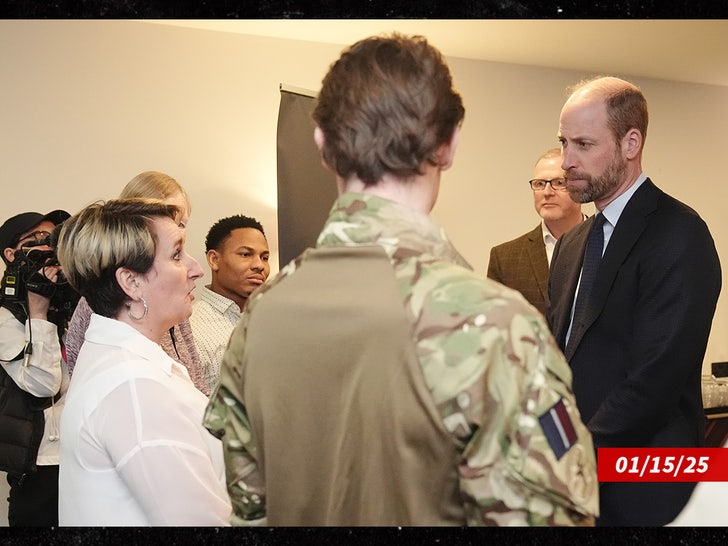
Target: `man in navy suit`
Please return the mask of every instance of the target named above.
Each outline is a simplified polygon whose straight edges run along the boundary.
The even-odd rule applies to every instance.
[[[574,393],[581,416],[592,433],[595,447],[701,447],[705,427],[700,384],[702,363],[721,284],[721,268],[713,240],[705,223],[694,210],[664,193],[642,172],[641,157],[648,124],[647,102],[639,89],[629,82],[610,76],[578,83],[562,109],[558,127],[569,194],[578,202],[594,202],[598,213],[563,236],[556,245],[550,269],[548,319],[554,335],[572,368]],[[674,519],[685,505],[695,484],[689,483],[642,483],[601,483],[599,525],[665,525]],[[575,297],[581,289],[582,263],[589,231],[598,216],[604,216],[603,253],[584,313],[573,319]]]
[[[574,202],[566,191],[564,173],[561,167],[561,149],[553,148],[542,155],[535,164],[533,178],[528,182],[533,192],[534,208],[543,220],[534,229],[515,239],[495,246],[491,249],[487,273],[488,277],[518,291],[535,307],[544,315],[549,266],[556,240],[564,233],[582,221],[584,216],[581,210],[581,203]]]

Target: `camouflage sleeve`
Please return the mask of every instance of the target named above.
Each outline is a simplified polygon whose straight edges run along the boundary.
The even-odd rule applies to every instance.
[[[598,513],[598,492],[594,451],[590,435],[580,418],[570,387],[570,370],[543,324],[531,317],[515,315],[511,321],[501,351],[492,351],[484,382],[470,388],[486,390],[482,417],[472,416],[479,425],[465,447],[459,471],[462,493],[468,499],[469,524],[572,526],[593,524],[593,519]]]
[[[221,363],[220,381],[211,396],[204,418],[204,425],[213,435],[222,439],[227,479],[227,486],[233,509],[231,524],[236,525],[266,525],[267,521],[265,483],[257,461],[257,448],[244,401],[244,351],[249,317],[257,302],[265,293],[295,271],[300,265],[305,253],[285,265],[274,278],[269,280],[250,297],[238,325],[233,332]]]
[[[458,471],[468,525],[591,525],[598,514],[598,488],[595,457],[591,436],[581,419],[571,389],[571,372],[541,316],[517,293],[489,280],[439,271],[435,266],[421,268],[418,282],[406,299],[415,318],[419,352],[425,378],[446,427],[462,450]]]
[[[233,509],[231,524],[236,525],[266,525],[266,511],[264,483],[256,459],[256,447],[246,409],[242,401],[242,393],[243,387],[241,366],[245,334],[242,323],[233,333],[227,350],[222,360],[220,383],[212,394],[204,418],[204,426],[214,435],[222,439],[226,472],[227,486]]]

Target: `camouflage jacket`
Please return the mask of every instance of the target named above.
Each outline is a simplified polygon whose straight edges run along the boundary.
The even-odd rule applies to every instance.
[[[571,388],[571,372],[541,316],[515,291],[475,274],[447,239],[442,229],[427,216],[376,196],[348,193],[339,197],[318,240],[317,248],[379,244],[389,257],[404,306],[411,321],[413,338],[425,382],[444,424],[461,453],[457,470],[466,524],[470,525],[589,525],[598,513],[598,494],[595,459],[591,438],[579,415]],[[230,348],[244,346],[247,322],[258,301],[285,278],[296,273],[301,257],[284,267],[276,277],[252,295],[223,361],[221,383],[212,395],[204,423],[215,434],[224,436],[228,486],[235,513],[233,523],[265,522],[265,487],[256,460],[257,446],[239,389],[240,373]]]

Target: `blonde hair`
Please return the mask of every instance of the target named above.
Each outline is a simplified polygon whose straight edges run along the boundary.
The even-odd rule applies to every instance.
[[[119,195],[119,199],[148,198],[165,200],[177,194],[181,194],[187,204],[187,213],[191,214],[191,207],[189,199],[185,190],[174,178],[164,173],[156,171],[145,171],[137,175],[128,182]]]
[[[562,152],[561,148],[555,147],[550,149],[541,155],[537,160],[533,166],[537,165],[540,161],[548,159],[556,158],[561,156]]]
[[[114,317],[128,298],[116,281],[116,272],[121,266],[142,274],[150,270],[155,259],[157,242],[152,223],[156,218],[168,217],[174,221],[179,213],[178,207],[165,203],[158,199],[119,199],[91,204],[64,222],[59,235],[57,246],[57,255],[67,280],[87,301],[94,312],[107,317]]]

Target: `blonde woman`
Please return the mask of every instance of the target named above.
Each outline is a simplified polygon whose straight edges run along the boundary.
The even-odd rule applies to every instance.
[[[183,187],[172,176],[156,171],[146,171],[139,174],[129,181],[120,194],[120,198],[154,198],[179,207],[182,212],[179,221],[180,228],[186,228],[191,211],[189,200]],[[164,334],[161,344],[166,353],[186,367],[195,386],[208,397],[209,390],[197,350],[193,338],[192,330],[189,321],[185,319]],[[84,340],[84,334],[88,326],[92,311],[83,297],[79,302],[69,324],[65,342],[69,371],[72,375],[78,353]]]
[[[66,221],[58,239],[58,256],[71,285],[84,297],[93,311],[77,361],[60,427],[59,524],[63,526],[215,526],[228,525],[231,508],[226,490],[221,443],[201,425],[207,398],[195,388],[185,368],[169,356],[160,345],[170,328],[190,317],[196,280],[204,274],[199,264],[184,250],[185,230],[180,225],[180,210],[157,199],[121,199],[90,205]]]

